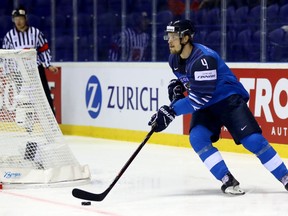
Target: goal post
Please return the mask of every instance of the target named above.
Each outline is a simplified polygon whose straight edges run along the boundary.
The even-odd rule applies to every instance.
[[[32,49],[28,50],[4,50],[0,49],[0,182],[10,184],[48,184],[81,180],[89,180],[91,175],[87,165],[80,165],[67,144],[50,107],[41,83],[36,60],[36,50]]]

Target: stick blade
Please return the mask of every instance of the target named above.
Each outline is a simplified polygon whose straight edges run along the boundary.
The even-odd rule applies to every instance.
[[[95,201],[99,201],[99,202],[103,200],[106,196],[106,193],[105,192],[100,194],[96,194],[86,191],[76,188],[75,187],[72,191],[72,195],[77,198],[85,200]]]

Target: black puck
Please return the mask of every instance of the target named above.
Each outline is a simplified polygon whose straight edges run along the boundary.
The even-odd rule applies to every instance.
[[[92,205],[91,204],[91,202],[81,202],[81,205],[86,206]]]

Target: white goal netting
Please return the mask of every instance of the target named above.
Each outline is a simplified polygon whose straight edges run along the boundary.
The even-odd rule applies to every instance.
[[[47,100],[41,83],[37,66],[35,50],[0,50],[0,182],[12,184],[46,184],[88,179],[90,178],[90,172],[87,165],[84,166],[80,165],[72,153],[65,140]]]

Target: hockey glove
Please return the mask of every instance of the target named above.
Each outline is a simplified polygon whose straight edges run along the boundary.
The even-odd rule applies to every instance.
[[[166,105],[165,105],[161,107],[160,108],[157,113],[156,113],[153,115],[148,123],[148,125],[154,127],[154,131],[156,132],[160,132],[167,128],[169,124],[173,121],[175,117],[175,113],[172,108]]]
[[[170,102],[174,102],[185,97],[183,93],[186,91],[186,90],[182,82],[177,79],[172,79],[169,84],[168,86],[168,90],[169,98]]]

